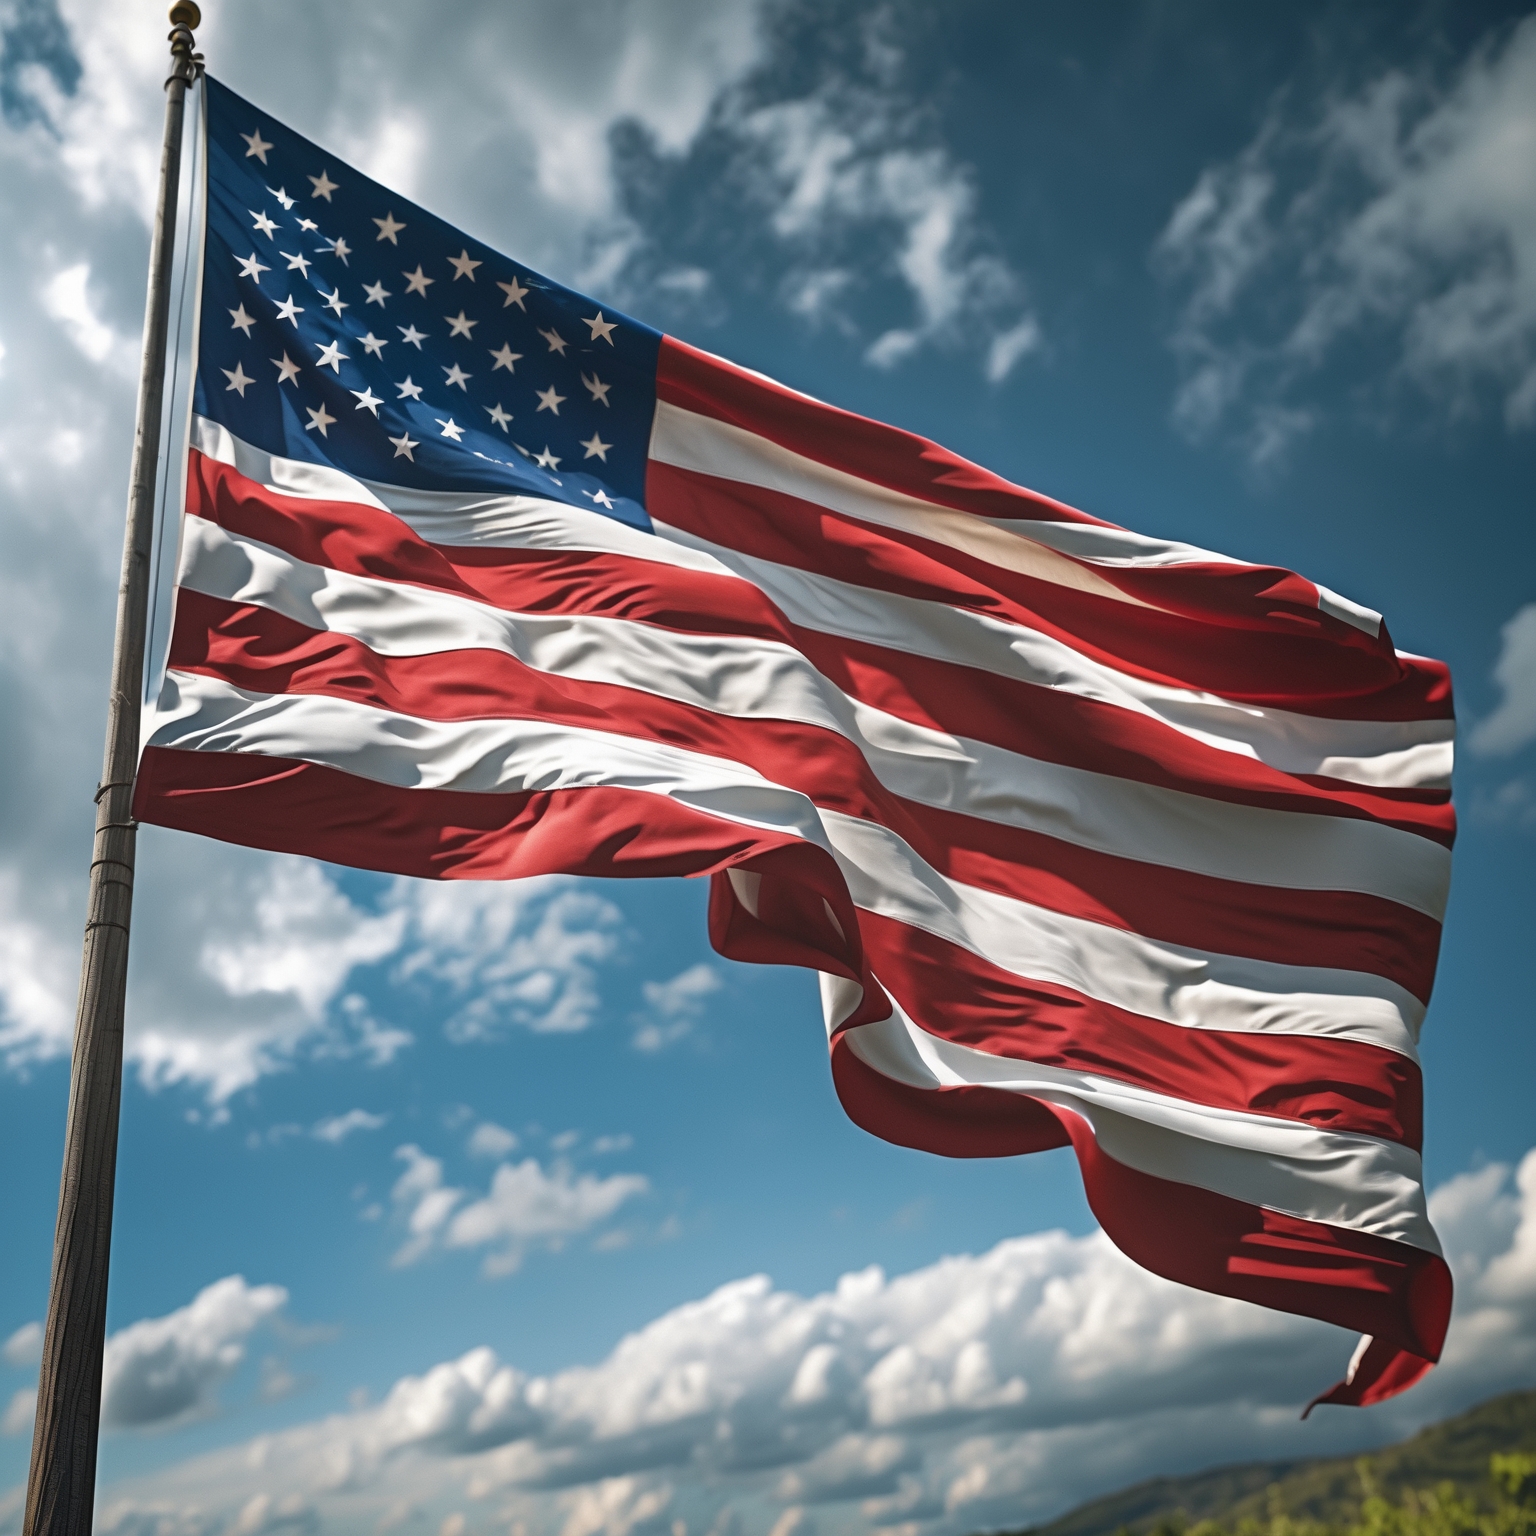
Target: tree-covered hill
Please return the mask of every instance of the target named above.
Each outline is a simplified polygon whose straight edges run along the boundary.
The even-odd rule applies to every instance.
[[[1119,1531],[1145,1536],[1157,1529],[1213,1522],[1230,1531],[1246,1520],[1267,1522],[1280,1512],[1294,1520],[1342,1528],[1357,1521],[1368,1491],[1395,1503],[1414,1490],[1434,1489],[1448,1481],[1461,1493],[1477,1498],[1489,1489],[1490,1456],[1518,1452],[1536,1454],[1536,1390],[1498,1397],[1457,1417],[1424,1429],[1406,1441],[1366,1455],[1231,1465],[1188,1476],[1156,1478],[1089,1503],[1028,1532],[1026,1536],[1112,1536]]]

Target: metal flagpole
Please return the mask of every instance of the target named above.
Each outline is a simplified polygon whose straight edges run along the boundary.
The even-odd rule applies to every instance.
[[[92,1527],[122,1063],[124,1006],[136,833],[131,811],[138,752],[157,459],[160,437],[185,96],[197,72],[192,31],[201,21],[198,5],[180,0],[170,8],[172,69],[168,79],[161,172],[152,244],[138,407],[114,643],[103,775],[96,793],[97,810],[72,1061],[67,1128],[23,1536],[89,1536]]]

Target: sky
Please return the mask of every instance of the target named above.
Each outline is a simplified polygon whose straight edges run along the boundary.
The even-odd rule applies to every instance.
[[[433,886],[142,830],[109,1319],[98,1527],[109,1536],[383,1536],[950,1536],[1029,1523],[1138,1478],[1232,1460],[1352,1452],[1536,1379],[1536,1067],[1530,979],[1536,869],[1536,12],[1501,3],[1107,3],[787,4],[765,0],[210,4],[198,40],[218,77],[302,133],[518,260],[646,322],[838,404],[925,434],[1015,480],[1132,529],[1291,568],[1385,614],[1397,645],[1451,663],[1462,730],[1455,783],[1462,822],[1438,985],[1425,1032],[1427,1182],[1459,1290],[1445,1361],[1419,1388],[1375,1410],[1296,1410],[1341,1373],[1354,1341],[1337,1330],[1179,1288],[1135,1268],[1096,1232],[1070,1152],[960,1163],[888,1146],[849,1125],[832,1095],[814,977],[721,962],[707,947],[702,884],[561,881]],[[0,1242],[0,1534],[19,1530],[68,1081],[67,1066],[127,473],[165,63],[163,7],[134,0],[0,0]]]

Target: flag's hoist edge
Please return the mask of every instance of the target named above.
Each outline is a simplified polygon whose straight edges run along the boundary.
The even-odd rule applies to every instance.
[[[140,819],[238,842],[428,878],[507,878],[543,873],[711,876],[710,939],[725,956],[819,971],[839,1097],[857,1122],[889,1140],[954,1156],[991,1156],[1073,1144],[1095,1214],[1120,1248],[1158,1274],[1367,1334],[1332,1402],[1373,1402],[1409,1386],[1439,1356],[1451,1284],[1424,1207],[1417,1035],[1429,994],[1449,873],[1451,701],[1444,667],[1396,652],[1379,616],[1293,574],[1130,533],[1014,486],[920,438],[840,411],[644,328],[505,261],[214,85],[199,399],[191,428],[174,631],[135,798]],[[593,328],[577,370],[601,383],[594,358],[635,338],[622,383],[647,385],[643,465],[561,472],[438,438],[426,468],[374,473],[372,423],[386,433],[384,345],[365,346],[355,311],[385,282],[345,229],[294,209],[300,178],[393,236],[415,223],[421,242],[394,264],[450,286],[495,261],[540,313],[507,314],[489,354],[539,359],[504,387],[508,422],[560,385],[559,324]],[[476,309],[433,319],[422,283],[407,329],[465,399]],[[281,303],[225,236],[248,201],[255,249],[298,258]],[[442,406],[416,393],[395,423],[405,437]],[[230,349],[247,343],[275,369],[252,380]],[[229,144],[262,145],[260,187]]]

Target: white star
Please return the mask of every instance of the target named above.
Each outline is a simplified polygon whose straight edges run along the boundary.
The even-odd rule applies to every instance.
[[[351,253],[352,248],[348,246],[343,237],[338,237],[333,241],[327,240],[331,253],[347,265],[347,258]]]
[[[240,267],[240,276],[253,279],[259,284],[259,274],[271,269],[265,265],[260,263],[254,252],[250,257],[237,259]]]
[[[552,455],[547,443],[542,453],[534,456],[534,462],[547,469],[557,469],[561,461],[559,457]]]
[[[456,385],[464,391],[467,380],[472,376],[464,372],[456,362],[451,368],[445,369],[446,381],[447,385]]]
[[[391,209],[383,219],[375,218],[371,221],[379,227],[378,241],[387,240],[398,247],[397,233],[407,227],[404,223],[395,221]]]
[[[423,387],[415,384],[409,374],[404,382],[396,386],[399,392],[398,398],[420,399]]]
[[[535,391],[541,403],[537,409],[539,411],[548,410],[558,416],[559,412],[559,406],[567,397],[559,395],[556,391],[555,386],[551,385],[546,390]]]
[[[329,180],[327,171],[323,169],[319,177],[307,176],[314,188],[312,197],[324,198],[328,203],[331,199],[331,194],[337,189],[339,184],[334,183]]]
[[[507,424],[514,418],[503,410],[499,402],[494,408],[486,408],[494,424],[506,432]]]
[[[594,402],[601,403],[606,407],[610,406],[607,395],[612,386],[600,380],[594,372],[590,380],[584,372],[581,376],[582,382],[591,395]]]
[[[388,439],[395,448],[394,458],[405,456],[409,461],[414,462],[413,448],[420,445],[418,441],[410,439],[408,433],[403,433],[401,437]]]
[[[497,286],[507,294],[503,307],[508,307],[515,303],[526,312],[526,307],[523,302],[524,297],[529,290],[518,282],[516,276],[509,282],[498,282]]]
[[[322,437],[328,437],[328,426],[338,419],[329,415],[326,409],[324,403],[317,409],[305,408],[311,419],[309,423],[305,428],[306,432],[318,428]]]
[[[455,443],[460,441],[464,430],[451,417],[445,421],[441,419],[433,418],[442,429],[442,436],[451,438]]]
[[[426,276],[419,262],[418,266],[414,273],[406,272],[401,273],[408,279],[407,293],[416,292],[425,296],[427,286],[437,281]]]
[[[448,258],[450,264],[455,267],[455,282],[461,277],[468,277],[473,283],[474,279],[474,270],[484,262],[469,258],[467,249],[461,249],[461,255],[456,258],[452,257]]]
[[[422,340],[426,339],[426,333],[418,331],[412,324],[405,327],[396,327],[401,330],[403,339],[420,350]]]
[[[277,226],[264,212],[258,212],[254,210],[248,210],[254,221],[254,227],[270,239]]]
[[[568,343],[552,328],[548,330],[539,329],[539,334],[546,339],[550,352],[557,353],[563,356],[564,350]]]
[[[233,324],[232,328],[241,329],[244,335],[249,337],[252,326],[254,322],[252,317],[246,312],[242,303],[235,309],[228,311],[232,317]]]
[[[245,158],[256,157],[265,167],[266,163],[266,152],[275,146],[271,143],[262,139],[258,128],[253,134],[241,134],[240,136],[248,145]]]
[[[355,409],[367,409],[377,418],[379,405],[384,402],[378,397],[373,396],[371,389],[366,387],[363,392],[351,391],[359,403]]]
[[[382,359],[382,348],[388,344],[387,340],[378,338],[370,331],[361,340],[366,352]]]
[[[318,230],[318,224],[307,218],[302,218],[298,221],[298,226],[302,232],[313,232]]]
[[[342,310],[350,306],[339,299],[339,285],[335,292],[328,295],[323,295],[326,307],[330,308],[339,316]]]
[[[450,337],[461,336],[472,339],[472,328],[480,322],[467,318],[462,308],[457,317],[444,317],[450,325]]]
[[[367,303],[378,303],[381,307],[385,307],[384,301],[393,295],[385,288],[380,280],[373,284],[364,286],[367,297]]]
[[[291,210],[294,205],[294,199],[289,196],[283,188],[275,189],[268,187],[269,191],[285,210]]]
[[[278,307],[277,318],[290,320],[296,329],[298,325],[297,315],[304,312],[303,307],[295,304],[291,295]]]
[[[309,260],[301,254],[295,255],[280,251],[279,253],[288,261],[288,270],[299,270],[307,280]]]
[[[296,382],[300,371],[299,365],[293,362],[284,351],[282,359],[272,359],[272,364],[279,369],[280,376],[278,381],[280,385],[285,382]]]
[[[616,327],[616,323],[605,320],[603,313],[600,309],[593,318],[584,318],[583,323],[587,324],[591,330],[590,340],[594,341],[600,337],[612,347],[613,343],[611,334]]]
[[[339,374],[339,361],[348,359],[348,355],[340,352],[338,342],[333,342],[322,347],[316,361],[316,366],[331,366],[334,373]]]
[[[237,360],[236,370],[221,370],[229,381],[226,392],[231,391],[237,391],[242,401],[246,387],[255,382],[252,378],[244,375],[241,363]]]
[[[606,464],[606,453],[613,445],[609,443],[603,443],[596,431],[589,440],[581,440],[580,444],[586,451],[583,458],[589,458],[596,456]]]
[[[606,508],[611,510],[614,504],[612,500],[605,491],[600,489],[596,492],[584,492],[596,503]]]
[[[493,373],[497,369],[505,367],[510,374],[515,372],[514,363],[524,355],[512,352],[509,343],[504,343],[501,349],[490,353],[496,361],[493,367]]]

